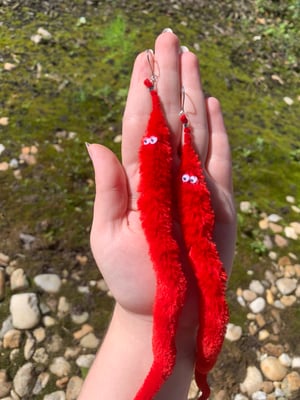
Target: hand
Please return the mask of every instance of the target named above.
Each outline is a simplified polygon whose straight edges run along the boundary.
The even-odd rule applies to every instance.
[[[155,290],[155,278],[148,252],[148,247],[140,222],[136,204],[138,196],[137,189],[139,178],[139,165],[138,152],[142,137],[145,131],[151,110],[151,97],[143,83],[144,79],[151,76],[151,70],[145,51],[137,57],[135,62],[123,121],[122,150],[122,165],[110,150],[100,145],[90,145],[89,150],[95,168],[96,194],[91,240],[92,251],[102,274],[118,304],[124,309],[132,313],[143,316],[151,316]],[[192,128],[196,148],[202,161],[211,195],[216,221],[214,237],[221,258],[228,274],[231,267],[235,241],[235,214],[232,190],[230,149],[219,103],[215,98],[205,99],[201,84],[197,57],[189,51],[180,52],[179,39],[172,33],[166,32],[158,36],[155,45],[155,73],[158,77],[157,88],[174,140],[174,163],[178,164],[178,149],[181,144],[182,127],[178,117],[181,106],[181,87],[185,89],[185,110]],[[190,294],[190,302],[195,303],[195,296]]]

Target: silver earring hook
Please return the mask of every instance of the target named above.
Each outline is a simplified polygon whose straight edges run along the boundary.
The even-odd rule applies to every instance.
[[[157,76],[154,71],[154,60],[153,51],[149,49],[147,51],[147,60],[150,67],[151,73],[151,78],[152,83],[156,82],[157,78]],[[151,55],[151,60],[150,57],[150,53]]]
[[[184,86],[182,86],[181,91],[181,109],[180,114],[183,114],[184,112],[185,99],[186,93],[185,95],[185,90]]]

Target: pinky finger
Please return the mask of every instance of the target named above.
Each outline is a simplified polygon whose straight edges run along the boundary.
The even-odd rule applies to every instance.
[[[225,126],[220,104],[218,100],[213,97],[209,97],[206,101],[209,132],[209,148],[206,160],[206,170],[211,178],[226,191],[232,193],[233,188],[232,185],[232,174],[231,155],[228,137]]]

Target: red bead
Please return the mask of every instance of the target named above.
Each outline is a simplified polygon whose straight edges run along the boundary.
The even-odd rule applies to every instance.
[[[188,120],[185,114],[183,112],[180,116],[180,119],[183,124],[187,124],[188,122]]]
[[[148,78],[147,77],[144,81],[145,86],[149,88],[149,89],[153,88],[153,82]]]
[[[191,132],[191,128],[186,126],[185,128],[184,126],[184,132],[190,134]]]

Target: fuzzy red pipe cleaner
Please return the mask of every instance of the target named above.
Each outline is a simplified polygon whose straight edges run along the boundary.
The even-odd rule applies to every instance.
[[[207,382],[207,375],[214,365],[222,346],[229,317],[225,294],[227,276],[219,257],[213,238],[214,220],[214,212],[212,208],[210,196],[202,169],[200,160],[192,145],[191,131],[186,117],[183,113],[180,118],[184,127],[184,142],[182,150],[178,184],[178,204],[184,238],[190,262],[195,275],[199,291],[199,325],[197,337],[197,351],[195,371],[196,382],[202,393],[199,399],[207,400],[211,392]]]
[[[142,227],[149,245],[149,251],[156,277],[156,292],[153,309],[153,337],[152,341],[153,353],[153,362],[150,370],[142,386],[136,395],[135,400],[151,400],[172,372],[175,364],[176,356],[175,338],[178,319],[185,299],[187,284],[182,268],[180,256],[180,249],[173,235],[173,211],[174,204],[172,197],[174,183],[172,175],[172,155],[171,134],[165,119],[157,92],[154,88],[154,81],[146,79],[145,84],[150,90],[152,101],[152,109],[145,134],[142,141],[139,154],[140,160],[140,181],[138,190],[140,194],[138,205]]]

